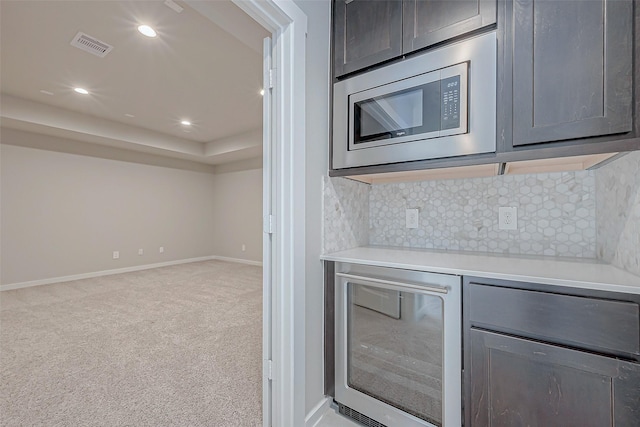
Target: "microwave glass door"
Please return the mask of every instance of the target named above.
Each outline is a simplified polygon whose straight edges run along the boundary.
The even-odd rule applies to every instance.
[[[417,134],[425,134],[432,133],[435,137],[440,129],[440,82],[432,82],[420,86],[354,103],[354,116],[355,120],[354,143],[358,144]]]
[[[418,291],[401,291],[371,284],[366,285],[350,282],[348,286],[347,307],[347,385],[352,388],[437,426],[442,426],[443,408],[443,298]]]

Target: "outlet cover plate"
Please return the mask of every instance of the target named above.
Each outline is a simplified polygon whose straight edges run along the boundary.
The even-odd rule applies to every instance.
[[[499,207],[499,230],[518,230],[517,219],[517,207]]]
[[[406,228],[413,229],[415,229],[419,227],[418,216],[419,218],[419,210],[417,209],[406,209]]]

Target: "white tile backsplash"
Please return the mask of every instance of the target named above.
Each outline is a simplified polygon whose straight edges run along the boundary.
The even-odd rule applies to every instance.
[[[369,244],[447,250],[462,250],[501,253],[595,258],[596,253],[594,173],[587,171],[576,172],[505,176],[458,180],[429,181],[371,186],[369,202],[370,208]],[[517,207],[518,230],[499,230],[498,225],[498,210],[500,206]],[[419,229],[409,229],[405,227],[404,211],[409,208],[419,208]]]
[[[369,185],[343,178],[334,178],[324,177],[323,184],[323,253],[329,253],[359,246],[364,246],[368,244],[369,205]]]
[[[598,257],[632,273],[640,275],[640,152],[633,152],[622,157],[596,171],[596,177],[597,247]]]

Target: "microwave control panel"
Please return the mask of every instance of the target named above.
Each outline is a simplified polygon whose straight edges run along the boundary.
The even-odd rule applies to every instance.
[[[440,130],[453,129],[460,127],[460,75],[456,75],[441,80],[441,123]]]

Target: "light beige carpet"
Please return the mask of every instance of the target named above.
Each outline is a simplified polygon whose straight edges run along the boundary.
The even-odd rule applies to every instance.
[[[0,292],[0,426],[261,426],[262,269],[258,267],[215,261],[208,261],[57,284]]]

